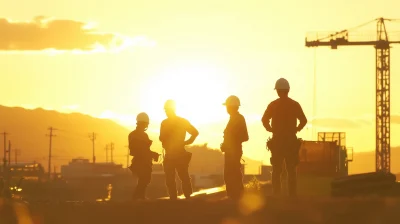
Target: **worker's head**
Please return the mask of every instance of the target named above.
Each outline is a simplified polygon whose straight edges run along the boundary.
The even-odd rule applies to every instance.
[[[238,111],[240,105],[240,101],[238,97],[233,95],[232,95],[228,97],[223,105],[227,106],[226,107],[227,113],[230,114],[234,113]]]
[[[168,117],[172,117],[176,116],[176,104],[174,100],[169,99],[169,100],[166,101],[164,105],[164,109],[167,116]]]
[[[139,113],[136,118],[137,124],[137,129],[144,130],[144,131],[147,130],[149,123],[149,117],[146,113],[142,112],[143,113]]]
[[[283,78],[281,78],[277,80],[275,86],[275,90],[276,90],[279,97],[281,98],[288,97],[288,95],[290,88],[289,82],[285,79]]]

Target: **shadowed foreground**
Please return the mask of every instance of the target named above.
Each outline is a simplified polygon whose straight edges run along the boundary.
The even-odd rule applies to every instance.
[[[311,198],[301,198],[296,201],[285,199],[264,198],[257,195],[247,195],[239,204],[226,200],[211,200],[193,199],[189,201],[181,200],[173,202],[168,200],[159,200],[143,202],[95,203],[88,202],[78,203],[33,203],[29,205],[32,219],[37,223],[77,224],[90,223],[100,224],[105,223],[188,223],[204,223],[208,224],[213,223],[226,224],[249,223],[336,223],[346,224],[363,223],[400,223],[400,199],[387,198],[353,199],[333,199]]]
[[[171,201],[163,199],[138,202],[118,202],[114,201],[102,202],[32,202],[28,204],[29,212],[18,212],[20,218],[26,218],[29,214],[35,224],[81,224],[92,223],[96,224],[115,223],[166,223],[170,224],[181,223],[198,224],[202,223],[209,224],[213,223],[224,224],[269,223],[282,223],[311,224],[315,223],[350,224],[361,223],[365,224],[388,223],[400,223],[400,198],[367,197],[350,199],[330,198],[327,194],[329,180],[318,180],[314,178],[314,182],[302,181],[299,187],[303,196],[296,200],[291,200],[287,198],[276,198],[264,196],[271,194],[271,184],[258,185],[254,181],[247,186],[246,195],[238,202],[222,199],[225,195],[224,191],[215,192],[210,194],[197,194],[190,200]],[[0,199],[0,223],[17,223],[5,221],[4,217],[12,213],[12,209],[6,201]],[[33,222],[22,222],[27,224]]]

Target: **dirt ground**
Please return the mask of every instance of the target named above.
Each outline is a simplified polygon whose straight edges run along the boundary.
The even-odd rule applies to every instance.
[[[253,195],[242,201],[236,202],[225,200],[182,200],[173,202],[168,200],[162,200],[133,203],[129,202],[123,203],[71,203],[49,204],[30,204],[31,216],[36,223],[57,224],[74,224],[93,223],[97,224],[110,223],[185,223],[193,224],[200,223],[207,224],[216,223],[220,224],[271,223],[304,223],[311,224],[315,223],[350,224],[361,223],[365,224],[388,223],[400,223],[400,199],[392,199],[388,198],[340,200],[316,198],[300,198],[296,201],[287,199],[259,198]]]
[[[270,190],[270,185],[264,185],[262,189],[256,193],[247,192],[240,201],[234,202],[223,198],[226,193],[222,192],[212,195],[205,195],[186,200],[171,201],[167,200],[155,200],[139,202],[63,202],[57,203],[31,202],[25,206],[25,212],[21,212],[21,206],[12,206],[6,201],[0,199],[0,223],[9,224],[18,223],[12,220],[11,214],[16,213],[19,218],[27,221],[19,223],[34,224],[103,224],[110,223],[115,224],[124,223],[162,223],[175,224],[179,223],[192,224],[243,224],[258,223],[279,224],[283,223],[308,224],[357,224],[400,223],[400,197],[396,198],[368,197],[348,199],[331,198],[327,195],[328,181],[308,182],[299,186],[302,194],[296,201],[285,197],[277,198],[266,196]]]

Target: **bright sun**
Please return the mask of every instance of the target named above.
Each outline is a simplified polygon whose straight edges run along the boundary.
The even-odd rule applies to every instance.
[[[227,84],[230,80],[228,75],[212,66],[196,65],[184,63],[186,65],[175,65],[167,69],[161,74],[157,76],[148,78],[145,82],[145,89],[142,90],[141,104],[140,108],[148,113],[152,120],[156,121],[160,121],[165,118],[163,107],[164,102],[168,99],[172,99],[176,101],[177,107],[177,114],[190,120],[193,124],[202,125],[227,119],[225,109],[222,105],[227,96]]]

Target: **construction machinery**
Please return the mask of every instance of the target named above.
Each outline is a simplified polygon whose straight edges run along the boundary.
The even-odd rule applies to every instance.
[[[303,174],[324,177],[340,177],[348,175],[348,163],[353,161],[352,154],[354,149],[350,147],[346,147],[346,132],[318,132],[318,141],[304,141],[303,139],[299,152],[299,157],[300,159],[297,171],[300,175]],[[351,156],[349,156],[349,152],[351,152]]]
[[[305,45],[308,47],[329,46],[333,49],[337,49],[338,46],[374,46],[376,53],[376,171],[381,172],[390,173],[390,50],[391,44],[400,43],[400,35],[397,35],[397,39],[392,39],[393,36],[387,32],[385,22],[388,21],[392,21],[399,22],[399,20],[387,19],[383,18],[379,18],[351,29],[347,29],[342,31],[323,36],[322,38],[316,38],[312,40],[306,39]],[[370,38],[366,35],[362,35],[363,40],[351,40],[355,36],[351,36],[349,32],[376,21],[376,34],[375,38]],[[400,34],[398,32],[394,34]]]

